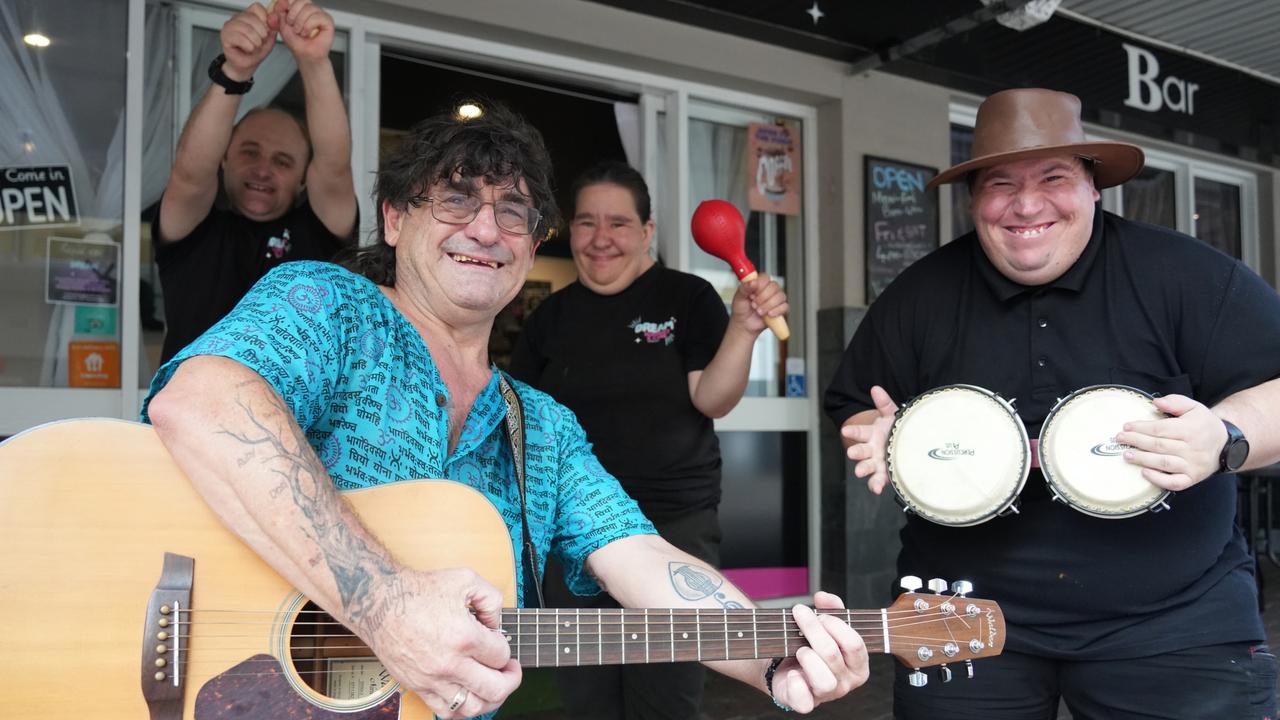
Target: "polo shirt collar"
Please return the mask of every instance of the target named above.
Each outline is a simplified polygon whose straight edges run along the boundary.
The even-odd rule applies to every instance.
[[[1007,301],[1020,294],[1046,288],[1053,288],[1080,292],[1103,243],[1103,210],[1100,202],[1095,203],[1093,224],[1091,236],[1080,257],[1063,275],[1048,284],[1041,286],[1029,286],[1018,283],[1004,276],[994,265],[987,256],[976,236],[973,250],[978,272],[992,291],[1000,301]]]

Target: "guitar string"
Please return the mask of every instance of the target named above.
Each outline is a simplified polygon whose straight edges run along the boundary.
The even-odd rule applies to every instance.
[[[549,642],[540,644],[523,644],[513,658],[527,662],[539,658],[541,649],[553,645]],[[914,647],[924,646],[942,648],[944,644],[935,638],[915,638],[911,636],[894,635],[897,641]],[[282,667],[282,662],[273,656],[258,659],[249,657],[232,667],[241,668],[252,665],[267,664],[273,667]],[[564,660],[555,653],[548,650],[548,663],[539,663],[539,667],[550,667],[558,664],[567,665],[587,665],[598,664],[598,657],[593,661],[583,661],[575,659],[575,663],[549,662],[553,659]],[[277,674],[277,671],[264,672],[234,673],[221,673],[217,677],[244,677]],[[347,672],[341,669],[331,670],[294,670],[301,675],[318,675]],[[705,657],[708,652],[704,651],[704,659],[716,660],[721,659],[752,659],[752,655],[745,654],[721,658],[715,653],[710,653],[712,657]],[[969,658],[953,657],[955,658],[936,658],[927,665],[943,664],[947,662],[961,662]],[[878,638],[873,638],[873,642],[868,643],[868,648],[879,653],[884,651]],[[295,658],[292,663],[323,662],[330,658]],[[188,661],[181,663],[187,667],[216,662],[216,660],[206,658],[198,662]],[[678,661],[675,656],[669,655],[667,661],[658,656],[656,662]],[[802,637],[796,637],[797,648],[807,646]],[[684,650],[688,651],[692,641],[684,641]],[[371,655],[367,658],[378,663],[377,658]],[[762,657],[773,657],[774,653],[766,653]],[[556,648],[562,647],[564,643],[554,644]],[[364,659],[347,657],[341,660]],[[638,663],[638,658],[629,662]],[[336,649],[327,646],[325,650]],[[745,643],[745,639],[739,642]],[[366,649],[362,646],[358,649]]]
[[[684,638],[671,638],[672,632],[651,631],[643,639],[606,641],[611,650],[616,646],[623,650],[629,645],[634,647],[646,644],[664,646],[672,642],[683,648],[697,645],[699,640]],[[759,632],[755,638],[748,636],[726,639],[730,644],[794,642],[801,647],[804,643],[804,637],[792,623],[787,623],[793,627],[783,629],[781,636],[774,631]],[[901,633],[905,629],[913,626],[936,623],[937,619],[922,618],[917,622],[891,624],[895,641],[900,644],[943,646],[944,641],[933,637],[908,635]],[[519,637],[513,638],[513,647],[523,656],[525,650],[537,651],[541,648],[562,647],[565,639],[573,639],[573,633],[565,631],[569,638],[561,638],[561,642],[527,642]],[[182,662],[186,665],[217,661],[206,657],[210,651],[227,652],[241,650],[249,651],[262,649],[260,645],[249,647],[236,647],[224,645],[203,648],[202,657],[195,661],[188,659]],[[723,642],[715,636],[733,632],[733,630],[703,630],[703,641],[709,646]],[[336,646],[330,645],[320,648],[326,651],[343,650],[357,650],[367,652],[371,658],[373,653],[365,644]],[[196,636],[203,643],[223,639],[235,639],[258,636],[217,634]],[[351,638],[350,633],[343,633],[290,636],[296,638]],[[873,649],[879,648],[882,640],[869,632],[864,642]],[[579,637],[596,638],[603,633],[578,633]],[[259,662],[276,662],[274,658]],[[879,625],[868,630],[881,630]],[[181,635],[189,640],[191,635]],[[335,622],[328,624],[342,627]]]

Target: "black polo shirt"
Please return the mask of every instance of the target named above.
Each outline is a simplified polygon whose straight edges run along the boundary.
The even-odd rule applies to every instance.
[[[1033,439],[1057,398],[1093,384],[1126,384],[1157,394],[1183,393],[1212,406],[1230,394],[1280,376],[1280,296],[1244,265],[1196,240],[1164,228],[1130,222],[1096,208],[1092,236],[1078,261],[1056,281],[1040,287],[1022,286],[1004,277],[987,258],[973,232],[949,243],[908,268],[872,305],[850,344],[824,401],[827,412],[837,424],[871,406],[870,387],[881,384],[899,405],[924,391],[957,382],[977,385],[1010,397]],[[1171,510],[1127,519],[1096,519],[1051,500],[1040,472],[1034,469],[1020,497],[1020,513],[967,528],[950,528],[911,515],[902,532],[901,573],[973,581],[976,595],[999,601],[1010,624],[1008,649],[1064,658],[1124,658],[1225,642],[1263,639],[1252,575],[1253,564],[1235,522],[1235,476],[1216,476],[1170,498]]]

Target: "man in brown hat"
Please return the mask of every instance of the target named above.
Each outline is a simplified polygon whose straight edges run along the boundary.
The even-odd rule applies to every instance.
[[[900,401],[951,383],[976,385],[1012,399],[1029,436],[1035,438],[1058,399],[1091,385],[1128,385],[1154,395],[1164,419],[1109,418],[1103,432],[1150,484],[1172,491],[1167,511],[1111,520],[1054,501],[1038,469],[1032,470],[1012,512],[963,528],[908,515],[898,570],[920,576],[971,580],[979,594],[1000,601],[1009,625],[1003,655],[977,663],[974,679],[930,677],[924,687],[910,687],[906,668],[897,674],[896,718],[1054,718],[1061,698],[1076,718],[1264,718],[1275,714],[1276,659],[1266,648],[1252,575],[1254,564],[1235,521],[1236,485],[1232,472],[1280,460],[1280,296],[1251,270],[1207,245],[1172,230],[1130,222],[1098,208],[1099,190],[1122,183],[1142,169],[1143,152],[1129,143],[1091,142],[1084,136],[1077,97],[1044,89],[1013,89],[990,96],[977,112],[973,159],[940,173],[931,186],[962,180],[971,186],[974,230],[907,268],[867,311],[824,398],[827,412],[840,427],[857,475],[879,494],[890,480],[885,444]]]

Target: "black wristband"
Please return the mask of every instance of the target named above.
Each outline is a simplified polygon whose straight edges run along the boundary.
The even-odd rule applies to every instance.
[[[253,78],[243,81],[236,81],[229,77],[223,72],[222,67],[226,60],[225,54],[219,54],[212,62],[209,67],[208,74],[211,81],[223,88],[225,93],[229,95],[242,95],[248,92],[253,86]]]
[[[779,657],[772,660],[766,670],[764,676],[767,692],[777,707],[787,712],[791,712],[791,708],[779,702],[774,695],[772,684],[775,673],[778,667],[784,662],[785,658]]]

